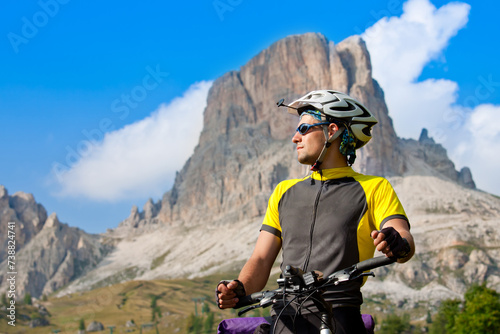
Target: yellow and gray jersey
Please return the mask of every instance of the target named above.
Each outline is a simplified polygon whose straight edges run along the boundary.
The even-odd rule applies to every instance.
[[[305,271],[318,270],[326,276],[336,271],[372,257],[375,250],[370,234],[372,230],[380,230],[387,221],[394,218],[400,218],[408,220],[404,210],[395,192],[389,182],[383,177],[364,175],[353,171],[351,167],[345,167],[318,171],[303,179],[286,180],[280,183],[270,197],[267,210],[261,230],[272,233],[282,239],[283,260],[281,266],[292,265]],[[361,281],[339,286],[325,294],[326,299],[334,300],[335,306],[346,305],[361,305],[362,299],[359,289],[363,285]]]

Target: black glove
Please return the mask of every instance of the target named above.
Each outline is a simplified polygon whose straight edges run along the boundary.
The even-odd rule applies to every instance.
[[[398,259],[407,257],[411,253],[411,248],[408,242],[405,238],[402,238],[400,234],[392,227],[386,227],[379,232],[385,234],[385,241],[387,242],[392,253]]]
[[[235,293],[237,298],[241,298],[246,296],[246,294],[244,286],[242,282],[238,280],[233,280],[235,281],[239,284],[238,285],[234,291]],[[215,297],[216,303],[219,309],[220,309],[219,300],[218,294],[221,292],[219,291],[218,288],[220,284],[224,284],[226,287],[231,281],[226,280],[222,280],[217,284],[215,292]]]

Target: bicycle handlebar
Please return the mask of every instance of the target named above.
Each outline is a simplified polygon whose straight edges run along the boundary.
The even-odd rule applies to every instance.
[[[380,256],[357,263],[350,267],[338,271],[328,276],[326,280],[321,280],[319,285],[315,283],[305,284],[307,285],[303,290],[309,290],[318,289],[330,283],[338,284],[346,281],[350,281],[368,274],[363,274],[363,272],[394,263],[397,258],[389,258],[385,256]],[[257,292],[240,298],[234,309],[236,309],[255,304],[260,303],[257,307],[265,307],[271,305],[275,299],[282,295],[283,291],[283,288],[279,288],[274,290]],[[302,278],[302,272],[291,266],[291,270]],[[241,311],[240,314],[244,313],[254,307]],[[278,281],[284,282],[282,278]]]
[[[394,263],[397,259],[394,257],[378,256],[380,257],[376,257],[369,259],[365,260],[356,264],[352,266],[352,270],[351,274],[359,273],[376,268]],[[335,275],[340,272],[337,272],[329,276],[329,278],[335,276]]]
[[[258,303],[263,299],[266,293],[270,293],[271,292],[275,293],[281,290],[282,289],[275,289],[277,290],[267,291],[262,291],[258,292],[239,298],[238,302],[234,308],[236,309]]]

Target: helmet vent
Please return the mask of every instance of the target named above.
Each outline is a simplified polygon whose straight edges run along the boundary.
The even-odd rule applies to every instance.
[[[335,111],[351,111],[356,109],[356,106],[349,102],[350,101],[345,101],[347,105],[346,107],[342,106],[332,106],[328,109]],[[366,112],[365,109],[364,112]]]
[[[364,112],[363,113],[362,117],[369,117],[371,116],[370,112],[367,111],[365,107],[359,104],[356,105],[360,108],[358,109],[360,109]]]
[[[371,137],[371,128],[373,127],[369,126],[368,128],[368,126],[364,128],[363,127],[362,131],[365,135]]]

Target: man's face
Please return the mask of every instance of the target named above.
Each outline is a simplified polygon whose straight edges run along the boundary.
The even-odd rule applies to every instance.
[[[303,135],[296,131],[291,141],[296,144],[298,161],[302,164],[311,165],[315,163],[321,152],[324,146],[325,138],[322,126],[318,126],[314,127],[311,127],[308,132]],[[303,115],[298,125],[305,124],[315,124],[320,122],[313,117],[308,115]]]

